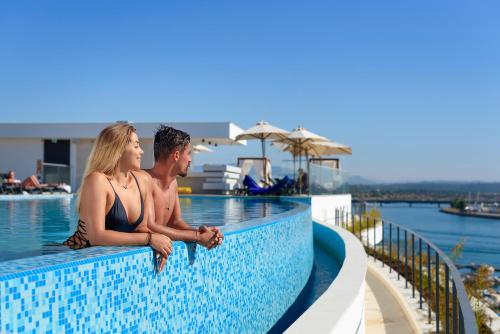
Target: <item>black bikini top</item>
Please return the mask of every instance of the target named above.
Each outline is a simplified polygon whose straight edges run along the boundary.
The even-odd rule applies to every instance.
[[[141,210],[140,214],[138,218],[135,222],[131,223],[129,221],[124,207],[119,197],[109,179],[108,180],[115,194],[115,199],[113,205],[106,215],[105,218],[105,229],[110,230],[121,232],[133,232],[137,227],[143,220],[144,216],[144,204],[139,184],[135,175],[131,172],[137,184],[139,190],[141,205]]]
[[[139,184],[135,175],[131,172],[137,184],[139,190],[141,206],[141,211],[137,220],[133,223],[129,223],[127,215],[124,206],[109,179],[108,180],[115,194],[115,199],[111,208],[105,216],[105,229],[121,232],[133,232],[144,219],[144,204]],[[78,223],[77,230],[73,235],[66,240],[63,244],[75,249],[79,249],[92,246],[91,245],[87,237],[86,228],[86,223],[80,219]]]

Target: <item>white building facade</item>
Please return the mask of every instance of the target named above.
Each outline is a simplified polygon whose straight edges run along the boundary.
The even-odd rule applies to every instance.
[[[6,173],[10,170],[15,171],[16,177],[21,180],[31,175],[42,174],[46,177],[45,182],[52,182],[57,179],[48,180],[47,178],[61,178],[71,185],[74,192],[79,187],[90,151],[94,141],[100,131],[112,123],[0,123],[0,173]],[[191,134],[192,144],[221,145],[245,144],[245,141],[236,142],[234,138],[243,131],[240,127],[230,122],[189,122],[185,123],[161,123]],[[144,153],[142,161],[142,168],[150,168],[154,162],[153,149],[153,139],[155,131],[160,123],[137,123],[129,122],[136,128]]]

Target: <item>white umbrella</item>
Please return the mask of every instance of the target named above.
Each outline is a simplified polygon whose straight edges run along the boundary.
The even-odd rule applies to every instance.
[[[289,133],[289,135],[285,138],[277,141],[283,143],[288,144],[291,148],[290,152],[292,152],[295,162],[295,156],[299,155],[299,165],[301,165],[301,157],[303,151],[307,157],[308,151],[304,151],[308,143],[315,142],[329,142],[328,138],[318,135],[300,126]]]
[[[291,153],[295,156],[308,155],[320,157],[322,156],[341,155],[352,155],[352,148],[346,145],[345,145],[331,141],[325,142],[320,142],[310,141],[305,143],[299,148],[290,144],[280,143],[272,144],[283,150]]]
[[[311,152],[318,156],[344,155],[352,155],[352,148],[346,145],[338,143],[333,141],[327,142],[311,142],[309,148]]]
[[[214,151],[206,146],[199,144],[195,144],[197,145],[193,145],[193,152],[196,153],[200,153],[204,152],[211,153]]]
[[[293,144],[297,144],[300,145],[309,142],[314,141],[319,142],[323,141],[324,142],[329,141],[328,138],[315,134],[300,126],[291,132],[290,132],[286,139]]]
[[[273,139],[278,140],[284,139],[288,136],[289,132],[287,131],[271,125],[264,121],[260,121],[253,127],[252,127],[236,137],[236,141],[247,139],[247,140],[256,139],[261,140],[262,146],[262,155],[265,159],[265,140],[269,139]]]

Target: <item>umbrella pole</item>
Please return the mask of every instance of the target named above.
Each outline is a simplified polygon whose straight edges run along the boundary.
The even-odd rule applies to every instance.
[[[263,163],[264,181],[266,184],[267,186],[268,182],[267,165],[267,160],[265,157],[265,139],[263,138],[261,139],[262,151]]]
[[[307,190],[309,193],[310,196],[311,194],[311,167],[309,163],[309,152],[308,154],[306,150],[306,158],[307,176],[307,185],[303,185],[306,186],[307,186]]]
[[[298,174],[299,194],[302,194],[302,182],[301,175],[299,175]],[[302,167],[302,155],[301,157],[302,150],[303,149],[299,148],[299,169],[303,168]]]
[[[301,157],[302,157],[301,155],[302,151],[300,147],[299,152],[299,168],[302,168],[302,161]]]
[[[296,157],[294,153],[293,156],[293,179],[295,183],[296,177]]]

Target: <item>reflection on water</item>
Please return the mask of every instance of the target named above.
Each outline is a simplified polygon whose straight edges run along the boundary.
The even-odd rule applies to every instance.
[[[280,202],[276,200],[253,198],[226,198],[200,197],[192,200],[190,205],[184,202],[185,198],[181,200],[182,213],[184,220],[195,226],[205,225],[214,226],[218,226],[237,223],[263,217],[277,214],[294,208],[297,204],[290,202]]]
[[[59,245],[75,231],[78,218],[75,209],[75,200],[71,197],[65,198],[25,200],[0,201],[0,261],[66,251],[70,251],[67,247]],[[219,226],[227,224],[232,224],[281,213],[296,207],[295,203],[267,199],[196,197],[197,198],[183,197],[180,201],[183,217],[185,221],[194,226],[204,225]]]

